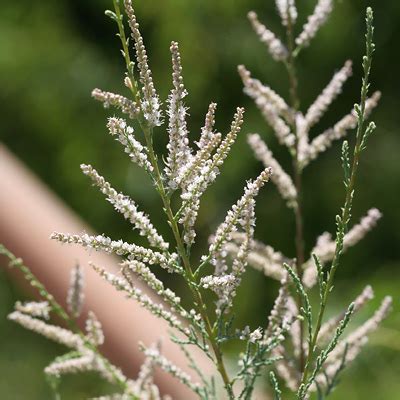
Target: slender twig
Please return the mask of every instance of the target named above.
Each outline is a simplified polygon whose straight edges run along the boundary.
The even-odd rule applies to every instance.
[[[304,249],[304,232],[301,197],[302,191],[302,180],[301,169],[298,157],[299,152],[298,147],[299,143],[298,134],[294,117],[293,116],[292,127],[296,140],[295,144],[296,150],[293,154],[293,163],[294,183],[296,188],[297,196],[296,206],[293,208],[295,216],[295,235],[296,257],[296,271],[301,280],[302,274],[302,266],[305,260]],[[288,20],[287,23],[287,37],[288,57],[285,64],[288,74],[290,86],[290,90],[291,104],[294,114],[298,111],[300,104],[298,93],[298,80],[295,65],[294,47],[293,26],[292,18],[288,8],[287,13]],[[303,347],[301,344],[299,359],[299,369],[302,373],[305,363],[305,356]],[[304,322],[300,319],[299,340],[302,345],[304,339]],[[301,296],[297,295],[297,304],[299,311],[302,306],[302,301]]]
[[[362,82],[360,105],[355,107],[358,117],[358,122],[356,136],[356,142],[354,148],[350,177],[346,185],[346,191],[345,200],[341,215],[337,217],[337,224],[336,245],[334,257],[330,268],[328,272],[328,277],[321,303],[314,333],[309,348],[306,364],[301,383],[304,384],[307,380],[311,362],[315,354],[316,346],[317,341],[329,295],[332,290],[335,274],[339,265],[340,258],[343,250],[343,238],[347,228],[351,215],[352,206],[354,191],[360,158],[363,148],[362,144],[365,137],[365,107],[369,85],[369,78],[374,47],[373,41],[373,17],[372,10],[368,7],[366,20],[367,24],[366,45],[366,54],[363,59],[364,76]]]

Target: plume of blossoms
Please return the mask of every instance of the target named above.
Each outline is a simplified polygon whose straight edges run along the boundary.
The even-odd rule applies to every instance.
[[[86,330],[86,336],[89,342],[91,343],[95,346],[101,346],[104,342],[105,339],[101,324],[97,317],[93,311],[89,311],[85,326]]]
[[[165,357],[161,355],[160,351],[156,347],[146,348],[142,345],[141,346],[143,351],[146,357],[151,360],[154,364],[158,366],[166,372],[170,374],[185,385],[192,389],[196,393],[200,393],[200,386],[192,381],[192,377],[175,365]]]
[[[107,253],[113,253],[120,256],[127,256],[128,259],[135,259],[153,265],[159,265],[171,272],[174,271],[180,273],[181,269],[176,261],[177,255],[174,253],[170,254],[162,253],[137,245],[128,243],[121,240],[115,241],[108,237],[101,235],[92,236],[85,233],[81,235],[75,235],[53,232],[50,238],[66,244],[78,244],[85,248],[97,250],[97,251],[101,250]]]
[[[48,320],[50,314],[51,308],[48,302],[47,301],[35,302],[31,301],[22,303],[18,301],[15,304],[15,310],[21,313],[34,317],[42,318],[43,319]]]
[[[148,59],[142,36],[141,35],[131,0],[124,0],[125,10],[128,17],[129,25],[131,29],[131,35],[134,42],[136,53],[137,64],[139,72],[142,94],[140,104],[143,116],[148,123],[150,127],[160,126],[162,122],[162,117],[160,109],[161,106],[158,94],[155,89],[152,77],[152,74],[148,64]]]
[[[247,259],[248,264],[253,268],[262,272],[265,276],[270,277],[279,281],[285,276],[285,272],[282,266],[285,263],[290,263],[293,261],[286,257],[281,253],[277,251],[272,247],[253,239],[250,243],[250,250]],[[232,241],[225,244],[223,248],[225,253],[234,259],[237,255],[239,250],[239,245],[242,244],[245,238],[242,232],[232,232]]]
[[[278,61],[284,60],[287,58],[288,52],[286,48],[281,41],[281,40],[276,37],[274,33],[269,30],[259,21],[256,13],[252,11],[248,13],[248,18],[252,25],[254,30],[259,37],[261,42],[265,44],[273,58]]]
[[[200,171],[201,167],[205,165],[206,161],[210,159],[213,151],[215,150],[221,141],[222,135],[219,133],[214,133],[209,139],[206,144],[202,146],[185,166],[181,169],[179,174],[177,178],[177,182],[183,187],[185,191],[190,183],[195,179],[196,174]],[[186,196],[184,194],[183,198]]]
[[[268,167],[254,180],[247,183],[244,194],[237,202],[227,214],[224,221],[217,229],[212,242],[209,247],[209,251],[211,255],[220,249],[223,244],[231,239],[231,234],[236,230],[236,226],[239,225],[243,227],[247,226],[249,218],[252,218],[252,212],[249,212],[249,207],[254,207],[254,199],[263,185],[268,182],[272,174],[272,169]],[[246,233],[246,236],[253,236]]]
[[[238,108],[234,116],[230,131],[219,145],[215,152],[210,158],[201,160],[193,178],[182,193],[181,198],[183,202],[180,213],[179,223],[183,225],[184,229],[184,240],[189,246],[193,243],[195,236],[194,226],[200,206],[200,199],[210,184],[214,182],[224,161],[228,155],[232,146],[235,141],[243,122],[243,115],[244,111],[242,108]],[[208,152],[204,155],[208,156]]]
[[[191,335],[189,331],[183,324],[182,321],[163,304],[153,301],[151,297],[138,288],[133,280],[129,280],[113,274],[98,266],[92,265],[96,272],[98,272],[101,277],[119,291],[124,292],[128,298],[131,298],[138,302],[141,306],[157,317],[166,321],[167,321],[171,328],[175,329],[187,336]],[[186,312],[182,312],[182,317],[186,318],[189,314]]]
[[[110,92],[100,90],[96,88],[92,92],[92,97],[97,100],[103,103],[104,107],[107,108],[113,106],[121,110],[123,113],[128,115],[130,119],[134,119],[138,117],[140,113],[140,109],[136,101],[129,100],[129,99],[121,95]]]
[[[233,298],[240,283],[242,274],[244,273],[246,267],[252,239],[254,234],[255,216],[254,210],[255,204],[254,198],[258,193],[260,189],[270,178],[272,174],[272,170],[268,167],[261,173],[257,179],[252,182],[248,182],[243,195],[227,214],[224,221],[217,229],[215,234],[211,240],[208,257],[216,268],[214,276],[207,276],[203,278],[201,282],[203,287],[212,289],[218,295],[217,308],[216,312],[220,315],[223,311],[228,312],[232,304]],[[219,254],[221,250],[231,239],[234,232],[235,233],[238,225],[244,230],[244,238],[233,261],[231,273],[226,274],[226,268],[222,271],[218,266],[215,256]],[[220,275],[223,271],[224,275]]]
[[[68,309],[72,316],[76,318],[81,314],[82,309],[84,301],[83,284],[84,286],[83,270],[78,263],[71,272],[71,277],[69,290],[67,296],[67,301]]]
[[[307,23],[303,26],[303,30],[300,35],[296,39],[296,44],[303,47],[308,46],[311,40],[313,39],[320,28],[326,21],[332,11],[333,7],[332,0],[319,0],[314,10],[313,14],[308,17]]]
[[[287,104],[280,96],[267,86],[262,85],[260,81],[252,78],[250,73],[244,66],[240,65],[238,70],[244,85],[244,92],[253,99],[267,122],[272,128],[280,144],[284,144],[290,148],[295,144],[295,137],[291,132],[291,130],[286,121],[292,118],[292,112]]]
[[[290,207],[295,207],[297,200],[297,191],[290,176],[285,172],[278,162],[273,156],[272,152],[270,151],[265,143],[258,134],[252,134],[248,136],[248,142],[250,146],[253,150],[256,157],[259,160],[266,166],[270,166],[274,172],[271,178],[276,185],[280,193],[285,200],[289,203]]]
[[[199,141],[196,144],[198,149],[194,156],[182,167],[178,176],[177,179],[178,184],[186,191],[187,187],[195,178],[197,174],[199,174],[200,170],[211,157],[214,151],[220,143],[222,139],[222,135],[218,132],[214,132],[215,119],[215,115],[217,104],[215,103],[211,103],[206,114],[204,126],[202,127]]]
[[[186,116],[187,110],[183,103],[183,99],[188,95],[183,83],[181,59],[177,42],[172,42],[170,49],[172,56],[172,63],[173,71],[172,75],[174,87],[171,92],[168,99],[169,106],[168,110],[169,122],[169,142],[167,146],[169,152],[167,158],[165,171],[169,180],[168,183],[171,189],[176,189],[176,179],[182,167],[187,164],[191,157],[191,151],[189,146],[188,133],[186,121]]]
[[[144,263],[134,260],[132,261],[126,261],[121,263],[122,271],[124,277],[131,287],[134,287],[134,279],[132,279],[132,274],[144,282],[172,308],[170,309],[179,313],[182,318],[188,318],[192,320],[197,320],[199,319],[197,314],[194,315],[187,312],[182,305],[180,297],[175,294],[171,289],[165,287],[162,281],[158,279],[154,273]]]
[[[281,286],[270,313],[268,317],[268,324],[263,336],[263,341],[266,342],[269,340],[273,332],[280,331],[282,326],[288,325],[289,321],[287,317],[288,311],[288,301],[289,297],[288,284],[287,274],[285,274],[280,282]]]
[[[162,250],[168,250],[169,245],[156,230],[146,214],[138,210],[136,203],[129,197],[118,192],[114,189],[111,186],[92,166],[83,164],[81,166],[81,171],[92,180],[93,184],[97,186],[103,194],[107,196],[107,200],[114,206],[115,210],[119,212],[139,231],[140,235],[146,237],[151,245]]]
[[[76,349],[82,347],[83,343],[82,339],[79,335],[75,334],[68,330],[54,325],[49,324],[41,320],[23,312],[19,311],[14,311],[7,317],[12,321],[16,322],[24,327],[29,330],[36,332],[49,339],[66,346],[70,348]]]
[[[308,108],[305,118],[308,128],[317,123],[333,101],[342,91],[343,85],[347,79],[351,76],[352,72],[352,63],[349,59],[344,65],[333,77],[327,86],[323,91],[317,98],[313,104]]]
[[[124,147],[125,151],[129,156],[134,163],[143,168],[150,173],[153,171],[153,167],[148,159],[147,153],[147,149],[137,140],[135,138],[133,134],[134,131],[132,127],[127,125],[125,120],[119,118],[109,118],[107,126],[111,135],[116,137],[116,138]]]
[[[298,15],[297,13],[297,9],[295,4],[295,0],[276,0],[276,6],[279,14],[281,18],[283,26],[287,26],[290,21],[290,24],[295,24]]]
[[[303,168],[309,164],[309,162],[317,158],[319,154],[328,149],[334,141],[344,138],[350,130],[353,130],[357,125],[357,116],[354,108],[350,113],[341,118],[333,127],[329,128],[314,138],[310,143],[306,150],[301,154],[299,156],[301,167]],[[381,94],[379,91],[375,91],[371,97],[366,100],[365,109],[365,117],[368,117],[372,111],[378,104]]]
[[[199,149],[201,149],[207,146],[212,140],[212,139],[215,135],[214,131],[213,131],[215,123],[215,114],[217,106],[217,104],[215,103],[210,103],[205,119],[205,122],[203,128],[201,129],[201,133],[200,140],[196,143]]]
[[[294,124],[296,132],[297,140],[297,146],[296,151],[298,161],[300,166],[300,160],[302,160],[304,155],[307,151],[309,143],[309,130],[305,119],[302,113],[299,110],[295,115],[295,120]]]

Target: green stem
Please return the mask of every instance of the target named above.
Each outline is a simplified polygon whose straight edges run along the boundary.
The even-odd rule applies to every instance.
[[[343,248],[342,240],[336,243],[336,247],[334,256],[331,267],[329,271],[328,279],[321,303],[316,325],[309,350],[305,368],[302,379],[302,383],[305,383],[307,379],[309,371],[309,367],[314,355],[319,332],[321,328],[324,314],[329,295],[333,286],[334,279],[339,263]],[[360,155],[361,135],[357,138],[357,142],[354,151],[354,155],[350,179],[346,192],[345,204],[342,211],[341,220],[347,227],[347,222],[350,218],[352,201],[352,194],[354,190]],[[344,225],[343,227],[343,232],[346,230]]]
[[[299,164],[298,153],[298,146],[299,142],[296,127],[295,116],[293,116],[292,127],[296,140],[295,146],[296,150],[293,159],[294,182],[297,194],[297,199],[295,207],[293,208],[295,217],[295,236],[296,258],[296,272],[301,280],[302,275],[302,267],[305,261],[304,248],[304,232],[301,195],[302,193],[302,181],[301,168]],[[290,94],[292,110],[295,114],[299,110],[300,104],[298,93],[298,82],[294,58],[294,47],[293,26],[289,10],[288,11],[287,36],[288,58],[285,64],[288,74],[290,86]],[[305,361],[305,356],[303,347],[304,335],[304,322],[300,321],[299,339],[300,343],[299,368],[300,372],[304,371]],[[302,308],[302,300],[300,295],[297,295],[297,303],[298,309]]]
[[[355,147],[354,148],[350,177],[346,185],[346,191],[345,200],[340,219],[337,222],[338,225],[336,239],[336,246],[333,260],[329,271],[325,289],[323,295],[315,329],[310,345],[307,359],[305,369],[302,376],[301,385],[304,385],[307,381],[311,362],[315,354],[318,337],[321,327],[329,295],[332,290],[335,274],[338,268],[343,248],[343,237],[346,232],[351,215],[354,191],[362,147],[363,138],[365,133],[364,127],[365,123],[365,108],[369,85],[369,78],[372,60],[372,54],[374,50],[373,38],[372,9],[367,9],[366,55],[363,59],[364,76],[362,81],[361,96],[361,100],[359,108]]]

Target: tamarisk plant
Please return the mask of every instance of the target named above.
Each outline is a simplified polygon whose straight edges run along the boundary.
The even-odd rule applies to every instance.
[[[11,265],[20,269],[43,298],[42,302],[17,303],[9,318],[23,326],[69,347],[72,351],[57,359],[44,370],[55,390],[62,375],[96,370],[102,377],[116,386],[117,393],[101,399],[161,399],[161,393],[153,381],[152,371],[157,365],[187,386],[201,399],[253,399],[256,381],[271,364],[299,399],[307,398],[314,389],[322,399],[333,390],[339,373],[357,354],[365,341],[365,337],[385,317],[391,301],[387,298],[374,316],[344,340],[342,336],[352,314],[360,309],[372,296],[372,289],[368,286],[343,314],[323,323],[325,309],[342,252],[357,242],[379,219],[381,213],[373,208],[360,224],[348,230],[359,158],[375,125],[364,126],[366,118],[378,100],[379,93],[367,98],[373,44],[372,10],[367,11],[367,54],[364,59],[364,75],[360,105],[331,129],[309,143],[308,132],[340,91],[343,83],[350,74],[351,66],[347,63],[304,116],[299,111],[295,59],[312,38],[329,13],[332,1],[321,0],[298,38],[293,41],[293,27],[297,14],[294,0],[277,1],[277,7],[288,34],[287,47],[258,21],[255,13],[248,14],[253,26],[276,60],[283,62],[289,72],[292,106],[270,89],[251,77],[245,67],[238,67],[247,93],[253,97],[281,143],[288,147],[294,160],[295,182],[281,167],[258,135],[249,135],[249,143],[265,167],[256,179],[247,182],[243,194],[231,208],[210,239],[208,251],[197,261],[192,251],[196,236],[195,225],[202,195],[215,180],[242,126],[244,110],[238,107],[227,135],[215,131],[216,103],[209,105],[199,139],[191,146],[186,120],[187,110],[184,101],[187,94],[183,81],[181,59],[177,42],[171,42],[172,70],[172,86],[165,111],[154,85],[146,51],[131,0],[113,0],[114,10],[105,12],[117,25],[126,70],[124,83],[129,93],[127,97],[96,88],[91,95],[107,108],[113,106],[126,117],[109,117],[107,127],[110,135],[119,142],[133,163],[144,169],[160,197],[172,240],[167,241],[133,199],[117,191],[90,165],[81,165],[82,171],[114,207],[149,242],[146,247],[101,235],[75,234],[55,232],[50,237],[60,242],[115,254],[121,257],[120,274],[112,274],[103,266],[91,265],[105,280],[156,316],[165,320],[172,329],[171,340],[180,346],[197,378],[190,376],[163,356],[159,347],[139,344],[146,358],[136,380],[129,379],[97,351],[104,340],[100,322],[90,311],[84,332],[77,325],[76,318],[80,315],[84,298],[82,270],[78,267],[73,269],[67,298],[68,310],[64,310],[19,259],[1,246],[0,252],[8,257]],[[346,200],[337,224],[336,241],[326,234],[319,238],[311,259],[305,260],[300,196],[301,190],[301,173],[305,166],[336,139],[357,126],[356,144],[351,161],[349,145],[344,141],[342,157],[345,174]],[[270,179],[275,183],[290,208],[294,210],[297,226],[297,255],[296,262],[254,239],[255,219],[255,196]],[[233,329],[233,301],[248,263],[280,281],[281,287],[264,329]],[[157,277],[158,266],[175,275],[188,287],[194,309],[186,309],[178,296]],[[224,343],[233,340],[242,341],[243,349],[237,360],[237,367],[228,369]],[[213,363],[219,380],[201,370],[191,352],[192,347],[200,349]],[[156,154],[152,140],[165,122],[169,139],[166,154]],[[317,322],[313,323],[314,310],[307,291],[318,282],[320,290],[320,301]],[[269,378],[277,400],[282,394],[277,376],[270,369]],[[137,280],[144,282],[161,300],[155,301],[138,288]],[[53,326],[48,321],[50,310],[60,317],[68,327]],[[211,305],[203,299],[212,291],[217,300]],[[289,281],[293,282],[297,297],[292,297]],[[130,36],[125,32],[125,18],[130,28]],[[134,57],[130,54],[133,43]]]
[[[344,339],[342,336],[352,314],[360,310],[373,296],[372,288],[368,285],[342,314],[323,323],[328,299],[333,288],[335,275],[340,264],[342,253],[362,239],[376,224],[382,214],[374,208],[349,230],[357,173],[361,154],[365,151],[369,137],[375,130],[374,122],[367,123],[368,117],[379,101],[380,91],[368,96],[372,57],[375,47],[373,40],[373,11],[368,7],[366,14],[366,53],[362,60],[363,73],[360,103],[331,128],[310,140],[309,133],[341,91],[344,83],[352,74],[352,63],[348,60],[304,114],[301,112],[296,69],[296,60],[301,52],[307,47],[332,12],[333,0],[319,0],[312,15],[308,19],[300,34],[296,38],[294,33],[297,16],[297,10],[294,0],[276,0],[276,7],[286,31],[286,44],[260,22],[255,12],[249,12],[248,17],[252,26],[262,42],[266,45],[273,59],[282,63],[287,71],[290,88],[290,100],[289,104],[272,89],[251,76],[250,72],[242,64],[237,68],[244,84],[244,92],[254,100],[267,123],[273,130],[279,143],[287,148],[292,158],[293,172],[292,177],[283,169],[259,134],[248,134],[248,142],[257,158],[266,166],[271,166],[274,172],[271,178],[289,208],[293,210],[296,227],[296,259],[290,260],[270,246],[251,240],[248,261],[250,265],[272,278],[281,279],[288,273],[294,286],[295,297],[285,288],[285,300],[280,300],[293,317],[300,316],[290,327],[288,339],[272,350],[275,355],[282,358],[276,365],[276,370],[287,386],[300,399],[308,398],[310,391],[318,391],[318,398],[322,399],[329,395],[337,384],[339,372],[358,355],[368,336],[388,314],[392,298],[386,297],[379,308],[371,318]],[[334,241],[329,233],[322,234],[317,240],[309,259],[305,259],[304,231],[302,209],[302,173],[305,167],[335,141],[344,138],[352,129],[356,129],[354,150],[351,150],[347,140],[343,141],[341,158],[344,174],[345,200],[340,214],[336,216],[336,236]],[[239,253],[239,247],[246,239],[241,233],[235,233],[225,249],[234,259]],[[309,298],[309,290],[317,283],[319,287],[319,304],[313,307]],[[270,377],[276,399],[281,399],[281,393],[276,375],[272,371]]]

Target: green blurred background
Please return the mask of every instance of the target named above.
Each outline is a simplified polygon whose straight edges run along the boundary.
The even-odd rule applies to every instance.
[[[105,122],[109,112],[90,99],[90,92],[95,87],[123,93],[123,65],[113,23],[103,15],[103,9],[111,7],[111,0],[80,0],[36,1],[19,0],[14,2],[2,2],[0,12],[0,139],[14,152],[71,207],[99,231],[115,237],[130,237],[130,229],[80,172],[79,163],[91,163],[119,189],[131,195],[157,218],[161,216],[159,199],[142,173],[128,161],[118,145],[106,133]],[[363,160],[354,207],[355,221],[374,205],[385,214],[377,228],[359,245],[346,253],[336,284],[336,299],[329,309],[331,313],[345,306],[369,282],[376,290],[376,298],[362,315],[366,318],[386,293],[394,296],[394,311],[381,330],[372,336],[368,349],[344,375],[342,385],[331,399],[400,399],[400,318],[398,312],[399,268],[400,218],[398,197],[400,193],[400,171],[398,164],[400,137],[398,133],[399,83],[400,2],[393,0],[337,1],[333,15],[309,48],[302,53],[298,63],[301,97],[303,109],[313,101],[337,69],[349,58],[355,60],[354,76],[346,86],[343,94],[313,132],[317,134],[347,112],[358,98],[360,82],[360,60],[363,53],[364,11],[368,4],[375,7],[377,49],[374,64],[372,89],[384,92],[381,104],[374,116],[378,129]],[[136,9],[148,49],[154,77],[163,99],[167,96],[170,86],[169,44],[172,39],[180,42],[191,116],[189,124],[192,139],[197,139],[209,101],[218,101],[217,128],[226,132],[235,107],[241,105],[247,108],[244,133],[257,131],[264,137],[284,167],[290,170],[290,161],[285,151],[280,148],[251,100],[243,95],[241,83],[236,71],[237,64],[245,64],[255,75],[287,98],[288,87],[286,74],[281,65],[272,60],[249,26],[245,14],[253,8],[272,30],[283,33],[273,0],[136,0]],[[16,299],[23,296],[4,271],[0,269],[0,398],[5,399],[48,399],[51,395],[41,369],[63,349],[8,322],[6,317]],[[334,231],[334,217],[342,203],[343,195],[338,143],[306,169],[304,190],[307,249],[311,249],[317,236],[325,230]],[[207,236],[241,192],[245,180],[256,175],[260,168],[241,134],[215,185],[206,194],[199,218],[199,251],[205,247]],[[293,236],[294,230],[293,217],[271,185],[259,195],[257,211],[258,219],[257,236],[289,256],[294,256]],[[264,324],[267,312],[276,293],[276,284],[251,271],[247,274],[237,302],[239,322],[250,323],[252,327]],[[62,385],[63,399],[80,399],[102,393],[103,386],[92,376],[89,380],[69,377]],[[314,6],[315,1],[302,1],[299,18],[300,26]],[[161,128],[155,141],[161,150],[165,146],[166,136]]]

